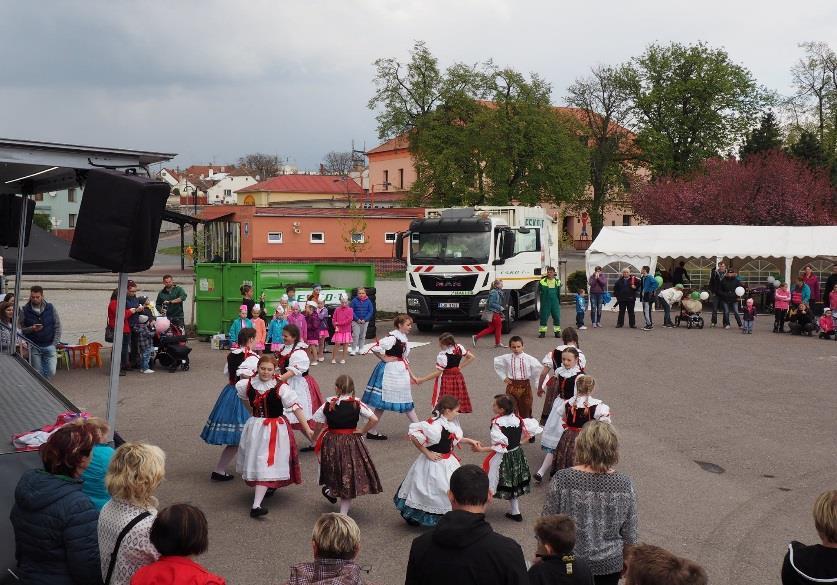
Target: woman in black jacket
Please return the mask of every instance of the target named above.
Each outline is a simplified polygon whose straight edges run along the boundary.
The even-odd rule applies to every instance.
[[[814,319],[814,317],[808,306],[804,303],[800,303],[794,315],[789,318],[789,326],[790,330],[793,335],[801,335],[806,333],[811,337],[817,328]]]
[[[98,512],[82,489],[82,482],[79,478],[89,464],[92,450],[97,438],[94,427],[87,423],[67,424],[53,433],[40,450],[44,468],[26,471],[19,481],[15,493],[15,502],[10,515],[15,535],[17,567],[16,573],[22,582],[32,585],[99,585],[102,581],[97,532]]]

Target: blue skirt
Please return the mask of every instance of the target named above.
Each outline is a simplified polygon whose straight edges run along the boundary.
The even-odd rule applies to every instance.
[[[406,505],[406,500],[402,498],[398,498],[397,491],[393,499],[395,506],[399,511],[402,517],[406,520],[416,521],[421,525],[427,527],[432,527],[437,525],[440,520],[444,515],[440,514],[435,514],[412,508]]]
[[[379,362],[376,366],[371,375],[361,401],[371,408],[401,413],[405,413],[415,409],[410,392],[410,385],[409,378],[406,379],[406,388],[401,387],[397,387],[392,391],[388,392],[389,395],[404,397],[409,399],[397,402],[385,400],[384,395],[384,385],[387,366],[387,362]],[[393,376],[388,379],[388,383],[393,383]],[[399,379],[400,385],[404,386],[404,381]]]
[[[214,445],[239,445],[242,432],[245,424],[251,415],[237,395],[237,391],[234,385],[227,385],[221,392],[212,410],[200,436],[206,443]]]

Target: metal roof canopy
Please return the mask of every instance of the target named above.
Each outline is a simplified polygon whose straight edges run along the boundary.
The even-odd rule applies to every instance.
[[[145,167],[150,164],[167,161],[177,155],[173,153],[166,153],[43,142],[0,138],[0,194],[22,194],[25,185],[27,193],[38,193],[58,190],[78,186],[82,177],[79,172],[102,167]]]

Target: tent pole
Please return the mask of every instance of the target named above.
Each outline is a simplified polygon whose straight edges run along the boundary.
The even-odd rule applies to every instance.
[[[27,206],[29,198],[28,194],[21,194],[21,211],[19,220],[20,222],[18,238],[18,245],[16,265],[15,286],[14,296],[15,300],[11,328],[10,336],[9,355],[14,355],[16,346],[16,339],[17,329],[20,317],[20,294],[22,275],[22,267],[26,230]]]
[[[789,288],[791,288],[793,284],[791,280],[792,272],[792,268],[793,258],[785,258],[785,282],[788,283]]]
[[[181,265],[181,271],[185,271],[185,234],[184,236],[185,225],[181,223],[180,228],[180,247],[181,251],[180,255]]]
[[[121,364],[121,356],[123,341],[123,334],[127,293],[128,274],[124,272],[119,272],[114,329],[114,337],[110,367],[110,382],[108,394],[107,419],[110,429],[109,441],[112,441],[116,427],[118,400],[119,380]]]

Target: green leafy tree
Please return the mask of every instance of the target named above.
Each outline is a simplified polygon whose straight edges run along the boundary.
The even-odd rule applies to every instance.
[[[760,124],[749,133],[739,151],[739,157],[743,159],[750,155],[771,150],[779,150],[783,147],[782,132],[776,118],[772,111],[768,111],[762,116]]]
[[[788,153],[797,158],[806,162],[812,168],[827,166],[828,161],[827,157],[815,133],[804,129],[800,134],[796,142],[790,145],[788,149]]]
[[[33,216],[33,224],[42,229],[49,232],[52,231],[53,228],[50,216],[48,214],[40,213],[35,213]]]
[[[655,176],[684,175],[698,168],[705,159],[727,152],[742,139],[755,122],[759,113],[771,103],[771,95],[757,84],[749,70],[733,62],[723,49],[714,49],[703,43],[692,45],[673,43],[666,46],[651,44],[642,55],[631,60],[625,67],[624,90],[632,101],[632,112],[638,127],[638,146],[651,167]]]

